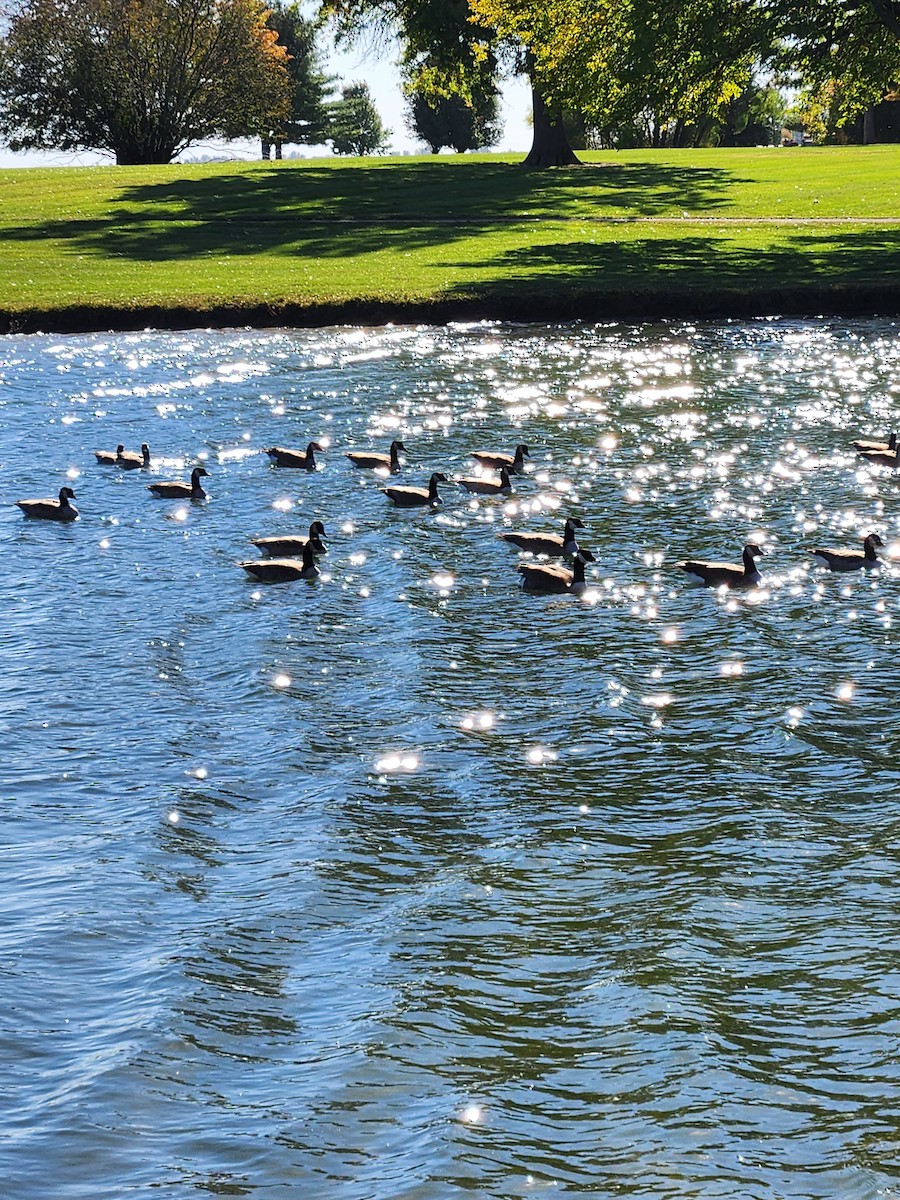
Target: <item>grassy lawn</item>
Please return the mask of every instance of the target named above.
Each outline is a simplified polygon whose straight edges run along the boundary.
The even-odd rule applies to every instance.
[[[590,153],[583,169],[526,173],[514,157],[410,158],[131,168],[16,169],[0,171],[0,307],[6,327],[90,327],[92,309],[107,321],[183,309],[253,318],[255,308],[302,319],[334,305],[353,319],[353,305],[415,306],[440,316],[454,311],[513,316],[578,315],[677,311],[781,311],[782,306],[855,306],[880,311],[900,298],[900,147]]]

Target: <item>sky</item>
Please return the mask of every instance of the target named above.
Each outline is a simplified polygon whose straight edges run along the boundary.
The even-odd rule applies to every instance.
[[[374,46],[361,43],[350,51],[337,51],[332,47],[327,57],[326,70],[338,77],[341,83],[365,81],[368,85],[383,122],[392,132],[390,146],[393,153],[423,153],[426,149],[411,137],[405,127],[405,103],[401,90],[396,50],[392,53],[382,44]],[[501,97],[501,115],[504,131],[496,150],[526,153],[531,144],[530,109],[530,90],[526,82],[522,78],[506,80]],[[55,152],[35,153],[13,153],[0,146],[0,167],[110,164],[110,157],[91,153]],[[227,153],[245,159],[256,159],[260,153],[257,141],[230,143],[198,143],[181,157],[192,159]],[[328,147],[300,147],[300,152],[309,156],[331,153]],[[287,147],[289,154],[299,148]]]

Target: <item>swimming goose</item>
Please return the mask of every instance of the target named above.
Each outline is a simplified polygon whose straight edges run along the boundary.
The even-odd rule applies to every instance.
[[[862,568],[879,566],[880,562],[876,554],[876,548],[883,548],[884,544],[879,535],[872,533],[865,538],[863,544],[863,550],[833,549],[814,548],[807,552],[818,557],[833,571],[843,572]]]
[[[190,484],[178,481],[170,482],[161,482],[148,485],[148,489],[156,496],[160,498],[166,498],[200,500],[206,498],[206,493],[200,484],[200,477],[209,476],[208,472],[203,466],[193,468]]]
[[[900,467],[900,446],[896,446],[894,450],[866,450],[858,452],[859,456],[869,463],[876,465],[882,465],[892,467]]]
[[[498,536],[503,540],[522,551],[528,551],[535,555],[544,554],[553,557],[563,556],[571,562],[579,547],[575,532],[576,528],[584,528],[584,524],[579,518],[568,518],[565,523],[563,535],[522,532],[501,532]]]
[[[301,579],[311,580],[317,577],[319,573],[315,563],[315,552],[311,540],[303,548],[301,560],[287,557],[281,557],[242,562],[238,564],[250,575],[262,582],[283,582]]]
[[[520,444],[516,446],[514,455],[498,453],[478,451],[471,453],[471,457],[475,458],[481,465],[498,470],[502,467],[506,467],[511,473],[522,473],[524,465],[523,458],[529,455],[528,445]]]
[[[63,521],[73,521],[79,517],[78,510],[69,502],[76,497],[74,492],[69,486],[64,486],[59,490],[58,500],[45,499],[22,500],[15,502],[27,517]]]
[[[350,452],[345,455],[355,467],[362,469],[386,469],[393,473],[397,473],[401,469],[398,455],[398,451],[407,452],[403,442],[395,439],[390,446],[390,453],[386,454],[374,452]]]
[[[327,548],[321,540],[326,536],[324,526],[320,520],[314,520],[309,527],[309,536],[305,537],[301,535],[287,536],[274,536],[255,539],[250,539],[251,543],[258,547],[264,554],[270,557],[291,557],[302,553],[308,542],[313,548],[313,553],[318,556],[327,553]]]
[[[150,452],[148,443],[142,443],[140,454],[129,451],[124,451],[118,455],[115,464],[118,467],[124,470],[130,470],[150,467]]]
[[[512,491],[512,486],[509,477],[509,469],[504,465],[500,470],[499,479],[492,479],[472,477],[456,480],[460,486],[471,493],[486,495],[495,495]]]
[[[572,572],[563,566],[544,564],[520,564],[516,567],[522,578],[522,585],[525,590],[552,593],[564,593],[581,594],[587,586],[584,573],[585,562],[595,561],[594,555],[588,550],[579,549],[574,555]]]
[[[99,450],[94,452],[98,463],[102,465],[118,465],[121,458],[125,451],[124,444],[119,444],[114,452]]]
[[[415,487],[393,487],[381,489],[398,507],[435,506],[442,503],[437,488],[438,482],[448,482],[447,476],[441,472],[436,472],[431,475],[427,489]]]
[[[859,451],[865,451],[886,452],[895,451],[897,443],[897,433],[891,432],[887,442],[874,440],[868,440],[864,439],[856,440],[851,443],[854,448]]]
[[[754,586],[760,582],[760,575],[753,559],[766,553],[755,543],[748,543],[744,546],[742,565],[700,560],[687,560],[676,563],[677,567],[698,577],[706,586],[713,587],[725,586],[730,587],[741,587]]]
[[[316,470],[316,461],[313,452],[324,452],[324,447],[316,441],[308,443],[306,452],[280,447],[272,447],[266,450],[274,466],[282,468],[294,468],[312,471]]]

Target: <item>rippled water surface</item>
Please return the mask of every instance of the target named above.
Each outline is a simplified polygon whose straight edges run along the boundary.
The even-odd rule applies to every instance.
[[[9,338],[0,341],[0,488],[3,558],[3,791],[0,1170],[4,1200],[120,1200],[127,1196],[441,1200],[450,1196],[860,1197],[895,1195],[900,1183],[898,689],[892,657],[900,608],[900,477],[859,465],[849,439],[889,431],[900,400],[900,329],[888,323],[750,325],[430,328]],[[400,483],[473,473],[472,449],[531,447],[530,465],[511,498],[475,497],[447,485],[439,512],[396,511],[379,491],[385,481],[346,462],[345,449],[386,446],[399,436],[408,448]],[[582,542],[597,554],[584,598],[523,594],[501,529],[559,530],[567,513],[585,520]],[[248,537],[299,530],[322,519],[331,545],[317,582],[260,586],[235,564],[254,555]],[[733,595],[693,587],[674,564],[685,555],[736,560],[749,536],[765,545],[762,588]],[[803,551],[818,544],[852,546],[876,530],[888,546],[882,571],[833,576]],[[12,502],[69,484],[82,515],[72,526],[26,520]],[[144,486],[155,478],[183,478],[198,460],[210,469],[205,505],[155,500]],[[263,447],[326,443],[317,473],[273,469]],[[92,451],[121,443],[154,451],[150,473],[98,467]]]

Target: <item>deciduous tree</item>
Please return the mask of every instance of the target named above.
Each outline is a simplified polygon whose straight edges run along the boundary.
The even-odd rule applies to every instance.
[[[409,109],[408,124],[410,131],[437,154],[442,147],[449,147],[459,152],[481,149],[494,145],[499,139],[497,91],[489,78],[486,86],[470,88],[468,98],[458,93],[449,95],[436,94],[426,87],[417,86],[417,80],[410,81],[406,88]]]
[[[762,14],[748,21],[742,0],[673,0],[661,6],[656,0],[469,0],[476,19],[527,49],[530,75],[544,103],[552,112],[579,111],[590,126],[599,128],[639,121],[650,129],[652,145],[677,143],[679,127],[694,126],[744,89],[759,46],[766,36],[766,21]],[[532,154],[540,160],[541,150],[537,138]]]
[[[0,134],[13,149],[91,149],[112,152],[120,164],[165,163],[200,138],[255,135],[286,117],[289,101],[285,51],[266,24],[267,11],[260,0],[28,0],[12,15],[6,36],[0,43]]]

